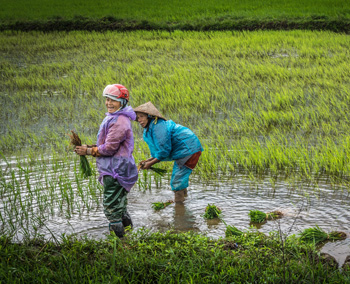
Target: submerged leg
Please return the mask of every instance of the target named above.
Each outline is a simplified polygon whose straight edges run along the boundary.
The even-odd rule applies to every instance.
[[[174,192],[175,196],[175,201],[176,203],[183,202],[184,202],[185,198],[184,193],[184,188],[183,190],[179,190]]]
[[[174,164],[170,185],[171,183],[171,187],[175,194],[175,202],[183,202],[184,200],[185,194],[187,197],[187,189],[189,181],[189,177],[192,172],[193,171],[189,168],[185,166],[179,167],[175,161]]]

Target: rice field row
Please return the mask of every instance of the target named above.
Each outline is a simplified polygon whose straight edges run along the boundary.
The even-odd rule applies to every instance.
[[[350,80],[349,49],[350,41],[347,36],[328,32],[293,31],[289,32],[138,32],[128,33],[105,32],[101,33],[72,32],[68,33],[4,32],[0,33],[0,62],[2,82],[0,89],[1,112],[0,141],[0,151],[5,155],[17,153],[33,153],[49,151],[66,152],[69,140],[66,133],[74,128],[85,143],[94,143],[99,125],[104,116],[104,101],[101,96],[104,86],[114,82],[123,83],[131,91],[131,105],[135,107],[150,100],[160,109],[167,118],[191,128],[199,137],[205,148],[197,171],[204,179],[223,174],[231,174],[240,168],[256,173],[290,174],[295,172],[307,177],[326,174],[346,182],[350,171],[349,156],[349,84]],[[134,123],[136,161],[148,155],[148,148],[142,141],[142,129]]]
[[[289,1],[267,0],[263,2],[256,0],[243,1],[235,0],[200,1],[196,0],[190,2],[182,0],[172,1],[167,1],[166,6],[163,1],[156,0],[152,1],[148,0],[124,1],[95,1],[89,0],[85,1],[79,0],[53,2],[49,0],[32,0],[29,6],[26,0],[9,1],[0,0],[0,5],[2,8],[0,12],[0,19],[4,21],[21,21],[43,19],[49,19],[55,17],[61,17],[66,19],[70,19],[79,16],[98,18],[112,16],[118,19],[138,21],[165,22],[170,22],[170,23],[182,21],[189,23],[200,20],[209,20],[213,18],[222,19],[231,17],[236,19],[245,18],[257,19],[262,18],[277,19],[294,17],[313,17],[316,19],[321,19],[326,17],[337,18],[341,17],[345,18],[349,18],[350,14],[350,5],[347,1],[337,0],[293,0]]]

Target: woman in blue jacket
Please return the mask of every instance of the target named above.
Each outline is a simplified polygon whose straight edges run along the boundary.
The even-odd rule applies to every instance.
[[[143,134],[143,140],[147,143],[151,153],[151,158],[141,162],[141,169],[148,169],[155,164],[162,161],[169,161],[174,160],[174,165],[171,180],[171,187],[175,194],[175,202],[183,202],[187,191],[189,177],[196,165],[203,149],[199,140],[195,134],[189,129],[170,120],[166,120],[151,102],[149,102],[134,109],[137,115],[137,120],[144,129]]]

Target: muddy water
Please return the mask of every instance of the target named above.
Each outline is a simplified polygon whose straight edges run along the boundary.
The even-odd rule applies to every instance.
[[[171,229],[178,231],[197,231],[215,238],[223,237],[225,233],[225,224],[218,219],[206,220],[201,216],[204,212],[205,207],[209,203],[217,205],[223,212],[222,216],[227,224],[233,225],[242,230],[249,229],[251,225],[248,216],[249,210],[255,209],[265,212],[276,210],[282,211],[285,215],[280,221],[268,221],[257,229],[262,232],[267,233],[281,229],[286,234],[297,234],[304,229],[317,225],[328,232],[336,230],[346,232],[349,238],[350,236],[350,199],[347,192],[340,190],[331,190],[325,185],[317,189],[310,189],[308,193],[306,187],[301,190],[287,190],[288,186],[282,182],[275,185],[275,190],[271,190],[271,184],[267,181],[260,181],[258,190],[252,188],[251,183],[242,177],[232,181],[223,181],[210,184],[204,184],[193,178],[184,204],[172,204],[161,211],[154,211],[151,207],[152,202],[169,200],[173,198],[173,194],[167,181],[160,188],[144,191],[136,186],[129,194],[129,211],[134,223],[135,228],[147,228],[154,231],[164,231]],[[80,235],[86,234],[94,238],[104,238],[107,231],[108,223],[104,216],[102,208],[85,216],[80,217],[76,216],[68,220],[56,218],[47,224],[56,235],[65,232],[76,233]],[[322,248],[322,252],[326,252],[335,257],[340,265],[345,261],[346,256],[350,254],[350,238],[346,240],[328,243]]]
[[[238,175],[229,180],[223,178],[214,182],[204,183],[195,176],[192,177],[185,204],[172,204],[163,210],[155,211],[151,208],[152,202],[168,200],[174,198],[167,179],[163,180],[162,185],[158,187],[153,183],[151,189],[144,190],[137,185],[132,189],[128,196],[129,203],[128,209],[132,217],[135,229],[145,228],[155,231],[164,231],[171,229],[178,231],[196,231],[214,238],[224,237],[225,231],[225,226],[223,222],[217,219],[207,221],[202,216],[208,203],[214,204],[222,209],[222,216],[226,223],[234,226],[241,230],[249,229],[251,225],[248,216],[249,211],[254,209],[266,212],[277,210],[284,212],[284,217],[278,221],[270,221],[258,227],[258,230],[267,234],[272,231],[282,230],[286,235],[297,234],[302,230],[316,225],[328,232],[333,231],[345,231],[349,237],[345,240],[326,244],[322,249],[336,258],[340,265],[350,253],[350,198],[347,188],[333,188],[325,181],[319,181],[317,187],[311,186],[301,181],[292,184],[282,180],[277,182],[272,185],[269,178],[253,182],[243,175]],[[69,217],[51,203],[52,208],[51,213],[45,220],[45,224],[39,228],[38,232],[47,238],[58,237],[63,233],[67,234],[74,233],[80,236],[86,235],[93,238],[105,238],[108,233],[108,223],[103,213],[102,202],[102,194],[99,193],[100,206],[94,206],[88,211],[74,211]],[[0,211],[6,218],[5,206],[0,203]],[[6,202],[6,193],[0,200]],[[68,178],[74,180],[73,176]],[[21,191],[23,195],[28,194]],[[5,178],[10,179],[9,175]]]

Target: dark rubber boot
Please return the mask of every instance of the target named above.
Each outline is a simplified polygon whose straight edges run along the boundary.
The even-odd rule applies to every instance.
[[[115,235],[120,238],[122,238],[124,236],[125,232],[123,224],[120,220],[119,222],[110,223],[109,225],[109,229],[111,232],[114,231]]]
[[[129,227],[133,228],[133,223],[131,218],[128,212],[126,211],[122,218],[122,223],[124,227],[131,226]]]

